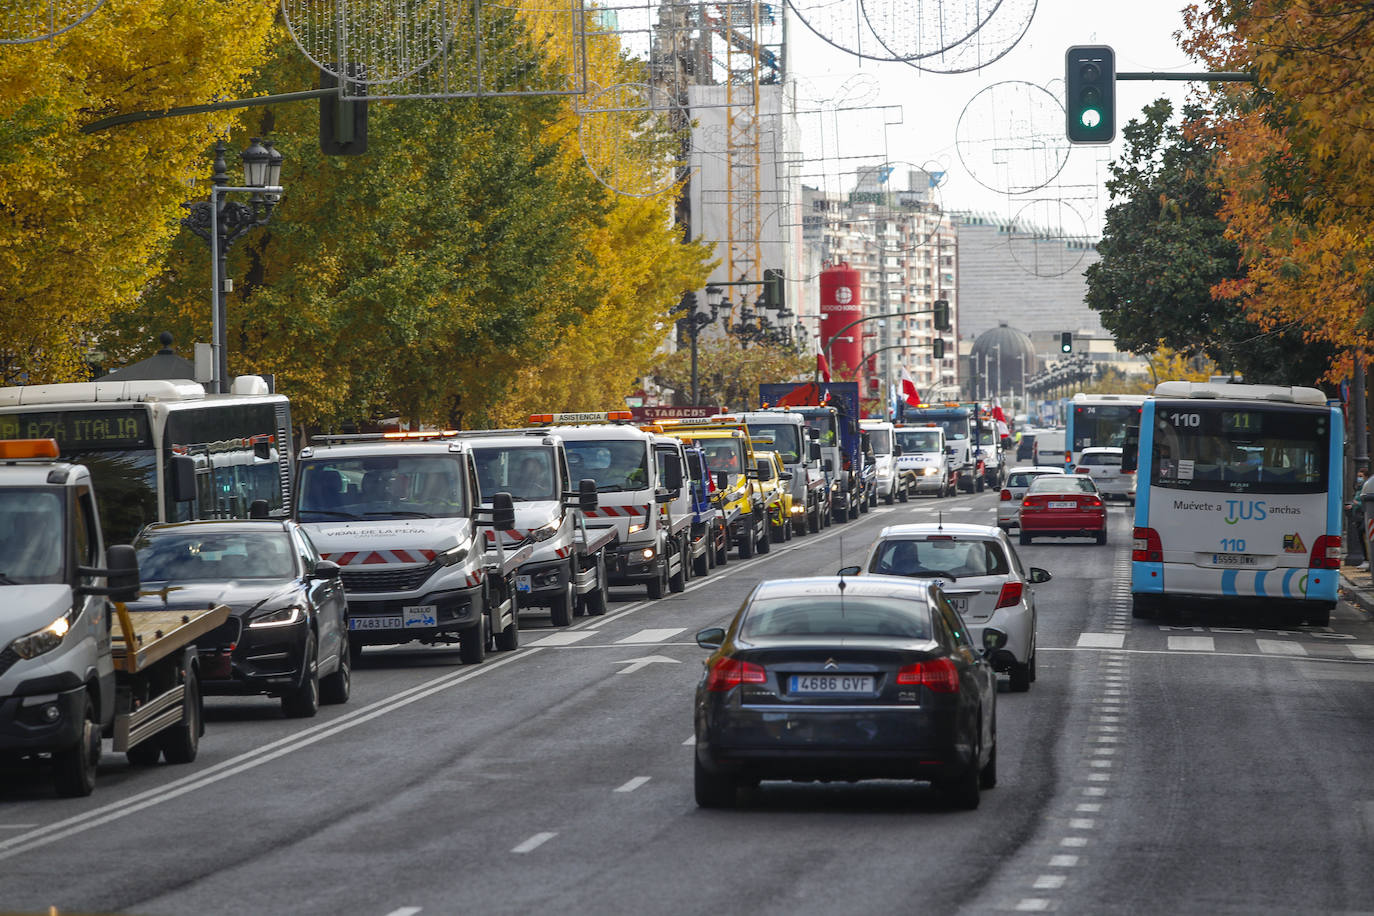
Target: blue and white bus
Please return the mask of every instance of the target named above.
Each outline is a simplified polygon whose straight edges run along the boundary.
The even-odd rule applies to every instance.
[[[1086,394],[1081,392],[1074,395],[1067,414],[1065,440],[1070,453],[1069,462],[1086,447],[1127,447],[1127,439],[1133,439],[1140,422],[1141,407],[1146,399],[1146,395],[1118,394]]]
[[[1164,610],[1183,610],[1194,599],[1244,599],[1282,611],[1287,621],[1326,625],[1336,601],[1341,553],[1343,427],[1340,414],[1316,388],[1165,381],[1142,406],[1132,567],[1133,616],[1149,619]]]

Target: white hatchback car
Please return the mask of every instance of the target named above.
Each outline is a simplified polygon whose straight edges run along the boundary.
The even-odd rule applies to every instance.
[[[1013,527],[1019,527],[1019,512],[1022,500],[1032,481],[1037,477],[1054,474],[1064,475],[1063,468],[1042,466],[1018,466],[1010,470],[1001,492],[997,510],[997,525],[1004,530],[1009,530]]]
[[[1122,449],[1117,447],[1091,447],[1082,449],[1073,472],[1090,475],[1105,498],[1114,498],[1127,500],[1130,504],[1134,504],[1136,493],[1136,477],[1133,471],[1122,471]]]
[[[1008,633],[1005,651],[992,656],[995,669],[1009,674],[1012,691],[1027,691],[1036,677],[1036,612],[1032,585],[1050,581],[1051,575],[1041,568],[1025,568],[1005,533],[997,527],[983,525],[924,523],[888,526],[879,533],[862,566],[842,569],[840,575],[874,574],[940,580],[943,591],[967,625],[974,644],[980,646],[984,627],[994,626]]]

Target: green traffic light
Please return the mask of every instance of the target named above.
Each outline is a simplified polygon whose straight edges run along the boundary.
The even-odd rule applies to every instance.
[[[1085,127],[1090,129],[1098,127],[1101,122],[1101,113],[1095,109],[1089,108],[1083,110],[1080,116],[1080,123]]]

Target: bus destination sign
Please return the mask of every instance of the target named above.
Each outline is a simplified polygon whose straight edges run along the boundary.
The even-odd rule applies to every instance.
[[[85,450],[134,449],[151,448],[147,414],[141,409],[97,410],[84,409],[80,411],[50,411],[5,413],[0,415],[0,439],[21,439],[56,438],[62,454]]]

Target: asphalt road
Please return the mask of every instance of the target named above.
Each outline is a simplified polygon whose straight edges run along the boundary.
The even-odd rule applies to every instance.
[[[465,668],[454,650],[418,647],[368,651],[355,675],[352,701],[304,723],[285,719],[272,699],[210,698],[200,756],[191,766],[130,769],[120,755],[106,754],[95,795],[85,800],[57,800],[39,774],[5,772],[0,783],[0,911],[168,914],[319,913],[406,916],[458,913],[997,913],[1289,913],[1374,911],[1374,871],[1364,866],[1374,821],[1374,794],[1362,788],[1374,745],[1366,723],[1374,706],[1374,626],[1343,604],[1326,630],[1266,630],[1247,620],[1135,621],[1128,610],[1129,524],[1123,508],[1113,508],[1110,543],[1042,542],[1019,549],[1027,562],[1051,570],[1054,580],[1038,587],[1040,674],[1030,693],[998,696],[999,782],[975,812],[954,811],[918,784],[764,785],[737,811],[699,811],[692,800],[691,698],[705,653],[693,644],[696,629],[725,622],[760,578],[830,572],[858,560],[881,525],[914,520],[993,522],[995,494],[988,493],[886,507],[693,581],[684,594],[649,603],[635,590],[618,591],[609,615],[554,631],[542,617],[526,617],[521,649]]]

